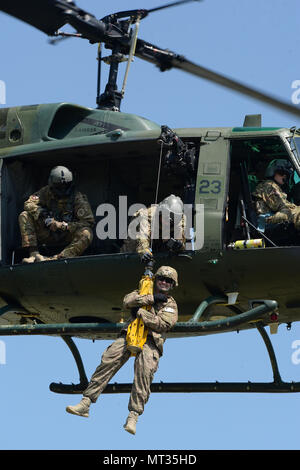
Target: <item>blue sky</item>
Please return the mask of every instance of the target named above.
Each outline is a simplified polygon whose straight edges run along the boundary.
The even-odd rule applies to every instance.
[[[61,339],[52,337],[3,337],[6,354],[6,364],[0,363],[1,430],[0,449],[294,449],[300,449],[298,417],[300,406],[300,395],[254,394],[152,394],[138,425],[136,437],[126,433],[122,427],[127,415],[128,395],[103,395],[92,408],[90,418],[86,419],[66,414],[65,405],[77,403],[78,396],[56,395],[48,390],[51,381],[78,382],[77,372],[72,356]],[[299,63],[299,2],[295,0],[226,0],[206,0],[153,14],[142,22],[139,37],[184,55],[193,61],[291,102],[293,81],[300,80]],[[96,45],[77,39],[69,39],[54,47],[49,45],[44,34],[4,14],[0,14],[1,67],[0,78],[6,85],[6,104],[0,107],[65,101],[95,108],[96,84]],[[179,71],[161,72],[151,65],[136,58],[131,68],[122,111],[137,114],[172,128],[242,125],[245,114],[262,113],[264,126],[300,127],[294,117]],[[261,337],[254,330],[188,339],[167,340],[155,381],[272,381],[272,372]],[[300,325],[293,322],[290,332],[281,324],[277,335],[271,335],[283,380],[300,380],[300,364],[292,362],[293,343],[300,339]],[[131,8],[152,8],[159,5],[159,1],[127,0],[126,5],[120,0],[106,2],[77,0],[76,4],[100,18],[109,13]],[[108,342],[75,340],[82,354],[88,377],[94,371]],[[133,376],[132,358],[112,380],[118,382],[130,382]]]

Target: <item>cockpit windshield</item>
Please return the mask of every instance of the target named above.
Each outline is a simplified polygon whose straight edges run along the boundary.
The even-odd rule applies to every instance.
[[[294,144],[294,152],[293,152],[300,166],[300,137],[294,137],[291,142],[292,148],[293,151],[293,142]]]

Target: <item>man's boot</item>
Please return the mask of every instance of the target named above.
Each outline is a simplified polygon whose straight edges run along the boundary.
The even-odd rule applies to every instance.
[[[33,263],[37,260],[36,259],[37,255],[41,256],[38,251],[37,248],[33,248],[29,249],[29,257],[25,258],[23,258],[22,263],[28,264]]]
[[[90,398],[86,397],[83,397],[79,404],[72,406],[67,406],[66,409],[67,412],[72,414],[85,417],[89,417],[89,409],[91,402]]]
[[[132,434],[136,434],[136,424],[139,416],[137,412],[131,411],[130,412],[127,418],[126,422],[124,426],[124,429],[128,432]]]
[[[35,259],[36,262],[50,261],[58,259],[56,255],[49,257],[44,256],[39,253],[37,253]]]

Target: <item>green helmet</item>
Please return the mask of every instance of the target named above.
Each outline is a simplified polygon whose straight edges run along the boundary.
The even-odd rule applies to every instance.
[[[278,159],[271,161],[271,162],[268,166],[265,172],[265,177],[268,178],[273,178],[276,172],[279,171],[283,171],[287,176],[288,177],[292,174],[293,170],[291,163],[287,160],[283,159]]]
[[[58,197],[65,197],[70,195],[73,188],[73,176],[71,171],[67,168],[63,166],[55,166],[51,171],[49,176],[48,183],[53,193]]]
[[[155,277],[160,277],[160,276],[169,278],[173,280],[176,287],[178,286],[178,275],[177,271],[173,268],[169,266],[161,266],[157,271],[155,274]]]

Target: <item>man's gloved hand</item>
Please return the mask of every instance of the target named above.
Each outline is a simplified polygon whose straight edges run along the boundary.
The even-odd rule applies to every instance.
[[[182,241],[171,238],[166,244],[169,250],[175,252],[177,252],[181,250],[183,246],[183,245]]]
[[[68,224],[66,222],[62,222],[56,221],[54,218],[48,217],[45,220],[45,224],[47,228],[49,228],[50,231],[56,232],[57,230],[61,230],[63,231],[67,229],[68,228]]]
[[[287,214],[279,211],[272,216],[266,217],[265,221],[268,223],[272,224],[281,223],[287,223],[289,222],[289,218]]]
[[[135,320],[137,317],[137,312],[139,308],[140,307],[133,307],[131,310],[131,315]]]
[[[153,256],[150,250],[148,251],[147,251],[141,255],[141,260],[143,263],[147,263],[153,260]]]
[[[61,222],[56,221],[55,220],[56,230],[60,230],[64,231],[68,229],[68,223],[67,223],[63,221]]]
[[[154,299],[154,303],[163,302],[167,302],[168,298],[165,294],[164,294],[158,293],[160,294],[155,294],[153,295]]]
[[[54,220],[51,216],[48,215],[45,219],[44,222],[45,226],[48,228],[50,228]]]
[[[38,217],[44,220],[45,220],[50,217],[48,209],[44,208],[41,207],[38,213]]]

